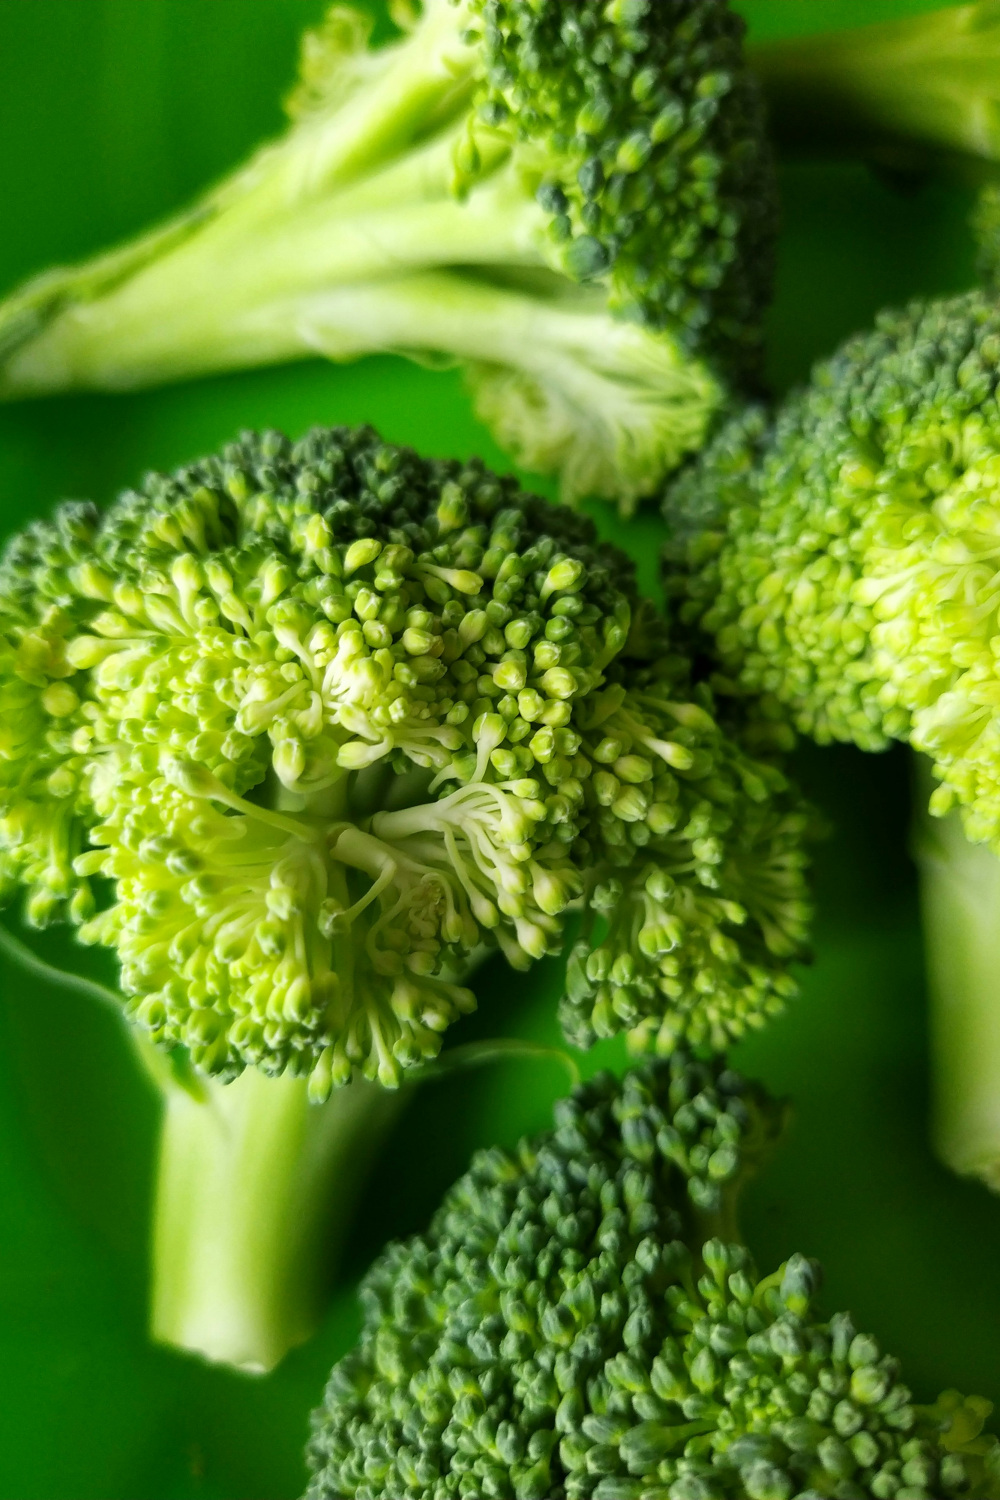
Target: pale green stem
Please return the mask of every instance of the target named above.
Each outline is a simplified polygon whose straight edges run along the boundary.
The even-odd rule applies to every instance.
[[[400,1103],[400,1096],[360,1079],[335,1091],[324,1105],[311,1105],[305,1078],[268,1078],[251,1068],[230,1084],[200,1079],[206,1095],[200,1101],[180,1087],[166,1087],[153,1233],[152,1334],[157,1340],[249,1372],[267,1372],[314,1331],[321,1310],[326,1281],[368,1163]]]
[[[479,211],[465,216],[451,191],[453,153],[474,86],[478,50],[464,41],[463,6],[432,0],[412,36],[351,61],[304,117],[173,220],[80,266],[54,269],[22,286],[0,306],[0,394],[7,399],[77,386],[117,389],[229,367],[225,356],[211,349],[220,327],[273,297],[441,260],[441,253],[477,264],[486,256],[537,259],[524,245],[545,218],[527,195],[521,194],[528,221],[521,230],[487,182]],[[509,148],[487,130],[476,133],[486,175],[502,163]],[[143,357],[131,348],[135,340],[152,345]]]
[[[979,1177],[995,1190],[1000,1190],[1000,860],[988,845],[970,843],[965,837],[958,812],[932,819],[926,807],[933,785],[926,759],[918,756],[917,801],[914,850],[919,871],[930,1008],[933,1146],[942,1161],[960,1175]]]
[[[0,397],[7,399],[77,388],[124,390],[217,372],[311,356],[323,351],[309,324],[309,309],[327,293],[351,307],[358,287],[371,298],[369,284],[442,264],[487,265],[494,262],[539,266],[544,216],[537,204],[508,193],[506,181],[482,189],[463,204],[452,198],[369,212],[355,219],[341,218],[336,202],[310,204],[291,216],[247,232],[233,219],[221,219],[168,254],[149,263],[105,296],[66,305],[34,338],[10,352],[0,371]],[[368,331],[355,311],[349,358],[384,347],[384,333],[378,325]],[[409,341],[411,347],[460,355],[462,350],[434,342],[434,318]]]
[[[322,1310],[324,1294],[369,1164],[407,1094],[358,1079],[339,1089],[321,1106],[309,1102],[307,1078],[270,1078],[253,1069],[225,1084],[192,1071],[182,1054],[162,1052],[131,1026],[127,1028],[138,1056],[163,1100],[152,1232],[151,1332],[156,1340],[249,1373],[264,1373],[313,1333]],[[560,1049],[517,1039],[496,1039],[467,1044],[414,1071],[406,1083],[419,1084],[499,1061],[520,1059],[558,1063],[579,1083],[577,1063]],[[0,952],[36,978],[100,1001],[121,1014],[122,997],[104,986],[48,964],[0,924]]]
[[[930,13],[873,25],[751,47],[750,63],[763,82],[772,128],[780,144],[793,152],[815,150],[832,154],[868,150],[904,165],[918,165],[928,152],[963,155],[992,162],[1000,158],[1000,7],[992,0],[976,4],[946,7]]]

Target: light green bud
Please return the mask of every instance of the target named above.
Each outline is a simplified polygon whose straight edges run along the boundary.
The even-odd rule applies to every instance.
[[[576,679],[571,672],[564,668],[554,667],[545,671],[541,679],[541,685],[548,696],[558,700],[566,700],[573,696],[577,689]]]
[[[343,571],[345,577],[375,561],[382,551],[382,543],[374,538],[364,538],[356,541],[349,546],[344,554]]]
[[[555,592],[565,592],[579,589],[585,580],[585,567],[578,559],[562,558],[551,567],[542,586],[539,597],[543,603]]]

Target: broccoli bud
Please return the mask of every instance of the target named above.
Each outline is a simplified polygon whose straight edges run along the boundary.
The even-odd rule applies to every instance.
[[[844,1495],[993,1496],[1000,1494],[1000,1444],[981,1433],[990,1403],[947,1391],[933,1407],[917,1406],[894,1361],[844,1313],[825,1320],[816,1308],[819,1268],[798,1254],[764,1279],[736,1237],[733,1209],[738,1188],[773,1142],[782,1111],[760,1091],[721,1065],[705,1066],[679,1053],[671,1060],[616,1079],[603,1073],[556,1106],[554,1132],[507,1152],[482,1152],[447,1196],[426,1234],[388,1248],[362,1286],[363,1329],[357,1346],[334,1367],[307,1451],[312,1477],[308,1500],[433,1500],[447,1496],[508,1496],[518,1500],[717,1500],[746,1496],[768,1500]]]
[[[661,0],[657,5],[525,0],[427,0],[401,39],[372,50],[369,19],[338,4],[303,42],[301,82],[290,99],[291,129],[172,223],[86,265],[37,277],[0,308],[0,395],[10,398],[67,388],[129,389],[202,373],[325,354],[338,361],[387,350],[466,365],[479,413],[528,467],[560,473],[566,499],[597,492],[630,506],[703,439],[727,383],[758,374],[761,311],[769,293],[775,193],[757,90],[741,59],[742,23],[723,0]]]
[[[447,1028],[475,1005],[465,981],[482,951],[497,947],[516,969],[561,949],[567,914],[584,903],[589,910],[562,1020],[578,1045],[623,1028],[638,1047],[668,1052],[684,1035],[716,1047],[746,1024],[759,1024],[791,987],[786,970],[804,938],[803,812],[779,773],[740,750],[636,593],[632,563],[598,539],[592,522],[470,462],[425,460],[364,428],[316,430],[294,445],[279,434],[246,435],[223,452],[125,493],[104,514],[76,505],[14,538],[0,566],[0,874],[7,897],[24,888],[29,922],[68,917],[84,942],[106,945],[118,958],[125,1016],[159,1055],[183,1056],[184,1089],[170,1080],[159,1219],[166,1292],[156,1289],[158,1332],[186,1345],[199,1335],[186,1298],[207,1304],[201,1250],[230,1212],[236,1258],[256,1212],[267,1217],[277,1265],[301,1220],[289,1174],[316,1135],[342,1160],[345,1134],[380,1108],[377,1098],[439,1052]],[[240,1364],[267,1364],[280,1354],[287,1321],[276,1312],[262,1353],[255,1334],[240,1331]],[[254,1174],[242,1158],[265,1142],[275,1170]],[[308,1099],[345,1122],[343,1131],[308,1120]],[[627,894],[609,921],[604,893],[615,879]],[[210,1353],[233,1358],[211,1329]]]

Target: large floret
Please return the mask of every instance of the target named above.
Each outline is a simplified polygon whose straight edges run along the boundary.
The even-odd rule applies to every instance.
[[[0,576],[8,623],[4,691],[19,713],[4,762],[3,836],[8,888],[26,883],[35,921],[65,908],[86,940],[116,949],[128,1015],[163,1046],[185,1045],[198,1069],[228,1078],[249,1066],[308,1075],[318,1097],[359,1070],[388,1084],[439,1048],[443,1030],[474,1002],[460,981],[482,945],[497,945],[517,968],[561,947],[564,913],[583,898],[602,911],[611,878],[630,886],[615,927],[601,941],[585,986],[575,979],[567,1026],[581,1044],[622,1027],[665,1051],[684,1033],[720,1046],[739,1026],[714,1019],[757,1003],[762,1017],[789,985],[783,970],[802,939],[801,859],[780,893],[773,883],[786,833],[802,828],[795,801],[776,772],[749,762],[695,701],[659,627],[635,604],[632,565],[596,539],[591,522],[526,494],[477,465],[428,461],[384,443],[369,429],[316,431],[296,446],[271,433],[123,495],[105,516],[77,508],[12,544]],[[623,973],[640,904],[647,973]],[[696,1006],[685,998],[688,975],[696,980]]]
[[[932,1408],[919,1406],[899,1379],[898,1365],[844,1313],[826,1321],[814,1307],[818,1268],[800,1255],[762,1279],[735,1236],[732,1212],[737,1188],[772,1140],[781,1111],[734,1074],[677,1057],[617,1081],[603,1074],[556,1107],[555,1131],[514,1151],[482,1153],[447,1197],[426,1234],[389,1248],[363,1283],[364,1324],[358,1346],[335,1366],[312,1428],[310,1500],[427,1500],[487,1496],[516,1500],[803,1500],[868,1496],[922,1499],[1000,1495],[997,1440],[980,1435],[990,1403],[946,1392]]]
[[[446,1024],[472,1001],[450,975],[488,937],[520,965],[556,944],[559,918],[581,881],[568,858],[580,783],[559,788],[545,771],[569,730],[575,698],[592,690],[628,632],[629,602],[617,584],[624,560],[601,552],[588,525],[474,466],[429,463],[383,444],[368,430],[308,437],[295,451],[279,436],[254,439],[121,499],[106,516],[60,520],[27,550],[15,544],[4,568],[10,594],[35,593],[9,648],[24,655],[40,632],[52,638],[53,673],[10,674],[8,691],[30,698],[12,764],[35,765],[35,745],[45,745],[49,802],[76,812],[62,845],[97,844],[60,870],[79,912],[94,873],[114,880],[115,902],[82,925],[81,936],[117,947],[129,1012],[162,1043],[187,1045],[199,1067],[224,1074],[252,1062],[270,1071],[313,1071],[319,1092],[360,1064],[387,1080],[437,1046]],[[21,839],[16,784],[8,793],[11,874],[28,879],[49,853],[32,911],[54,888],[48,803]]]
[[[0,395],[10,398],[70,387],[129,388],[224,369],[324,354],[338,360],[386,350],[466,364],[481,415],[523,463],[561,474],[566,498],[598,492],[630,506],[703,439],[729,379],[754,378],[759,360],[761,312],[769,292],[774,219],[772,174],[756,86],[742,63],[742,22],[723,0],[582,0],[426,0],[421,9],[398,7],[406,35],[372,50],[369,19],[339,4],[304,41],[301,82],[290,100],[291,129],[173,222],[81,267],[47,272],[0,307]]]

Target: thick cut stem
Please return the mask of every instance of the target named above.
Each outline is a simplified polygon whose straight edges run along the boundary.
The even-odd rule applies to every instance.
[[[835,154],[864,150],[900,166],[918,166],[931,154],[946,153],[994,161],[1000,157],[1000,11],[995,0],[983,0],[977,4],[956,6],[897,21],[757,46],[750,51],[752,66],[764,84],[772,128],[780,144],[791,152],[816,151]]]
[[[927,812],[927,797],[933,783],[922,765],[918,777],[918,805],[914,845],[919,872],[930,1006],[933,1142],[940,1159],[960,1175],[979,1177],[994,1190],[1000,1190],[1000,859],[988,845],[970,843],[965,837],[958,812],[936,819]]]
[[[152,1333],[157,1340],[251,1372],[266,1372],[315,1329],[333,1256],[353,1208],[354,1197],[373,1150],[398,1105],[399,1096],[359,1079],[336,1091],[324,1105],[309,1104],[305,1078],[268,1078],[250,1069],[232,1084],[196,1079],[190,1091],[174,1082],[166,1085],[153,1235]]]

